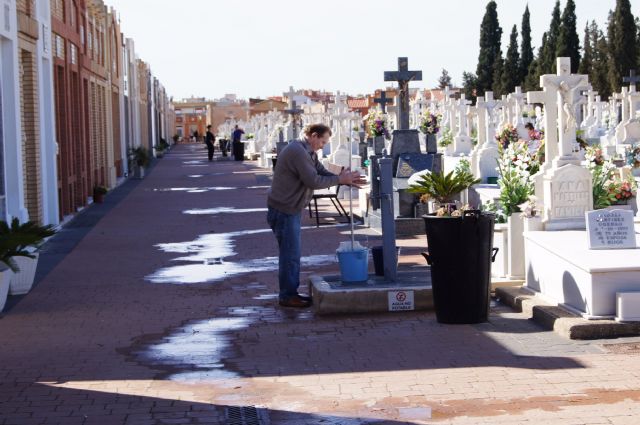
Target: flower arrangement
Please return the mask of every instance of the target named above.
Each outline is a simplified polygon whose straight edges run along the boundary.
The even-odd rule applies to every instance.
[[[530,195],[526,201],[518,206],[521,212],[520,216],[523,218],[530,218],[535,217],[540,215],[540,209],[537,203],[537,199],[534,195]]]
[[[420,125],[420,130],[425,134],[432,134],[434,135],[438,133],[440,129],[440,124],[442,119],[442,115],[438,113],[434,114],[428,110],[422,115]]]
[[[585,150],[585,152],[589,145],[588,144],[584,138],[584,130],[577,130],[576,133],[576,144],[574,145],[574,149],[577,153],[581,150]]]
[[[521,212],[520,206],[528,201],[530,197],[534,192],[534,182],[532,176],[540,170],[540,164],[535,157],[530,154],[527,142],[523,141],[511,143],[505,148],[500,147],[500,155],[497,169],[499,173],[498,183],[500,190],[500,202],[505,215],[509,216],[516,212]]]
[[[628,200],[636,195],[637,190],[637,186],[635,180],[629,181],[624,181],[615,179],[609,186],[609,199],[611,200],[611,204],[614,205],[626,204]]]
[[[626,151],[626,163],[634,168],[640,168],[640,143],[635,143],[631,148]]]
[[[439,142],[438,143],[439,146],[445,148],[453,143],[453,135],[450,129],[445,129]]]
[[[253,133],[249,133],[246,137],[247,140],[251,140],[255,138],[255,135]]]
[[[588,146],[585,152],[586,165],[592,176],[592,190],[594,206],[595,209],[601,209],[610,206],[615,200],[615,190],[611,189],[615,182],[615,176],[617,169],[612,160],[605,160],[603,156],[602,151],[598,146]]]
[[[519,140],[519,136],[517,130],[514,126],[510,124],[506,124],[500,132],[495,136],[498,143],[504,148],[508,146],[509,144],[517,142]]]
[[[389,126],[388,119],[387,115],[382,113],[379,111],[372,111],[366,116],[367,127],[369,131],[370,136],[374,137],[379,136],[385,136],[385,138],[389,138]]]

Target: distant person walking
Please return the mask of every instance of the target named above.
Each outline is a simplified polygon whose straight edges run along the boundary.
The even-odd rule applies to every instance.
[[[312,198],[314,189],[323,189],[340,184],[358,187],[366,182],[358,172],[343,170],[338,176],[325,169],[318,159],[317,152],[327,144],[331,136],[331,129],[323,124],[314,124],[305,129],[303,139],[293,141],[286,146],[279,155],[274,171],[271,188],[268,192],[268,209],[267,220],[278,242],[279,254],[279,302],[281,306],[305,308],[311,305],[311,299],[298,293],[300,281],[301,232],[301,213]]]
[[[234,130],[232,134],[232,153],[236,161],[242,161],[244,158],[244,146],[242,142],[242,136],[245,132],[236,125]]]
[[[215,141],[215,137],[213,133],[211,131],[211,125],[207,125],[207,129],[205,137],[205,142],[208,152],[208,159],[210,162],[213,161],[214,151],[215,153],[215,147],[214,143]]]

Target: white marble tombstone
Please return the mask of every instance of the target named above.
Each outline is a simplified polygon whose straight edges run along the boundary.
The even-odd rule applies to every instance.
[[[455,103],[456,114],[458,118],[458,130],[454,139],[454,155],[466,155],[470,154],[472,148],[471,139],[468,134],[467,119],[467,109],[471,102],[466,100],[464,94],[462,94],[458,102]]]

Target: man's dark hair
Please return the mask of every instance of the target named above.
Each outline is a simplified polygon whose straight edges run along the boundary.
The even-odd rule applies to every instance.
[[[324,136],[327,132],[328,132],[331,137],[332,133],[331,129],[327,125],[320,123],[317,124],[312,124],[306,127],[304,131],[304,134],[308,137],[315,133],[320,137]]]

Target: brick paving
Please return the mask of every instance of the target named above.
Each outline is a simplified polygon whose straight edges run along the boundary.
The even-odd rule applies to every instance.
[[[267,412],[272,424],[627,424],[640,424],[640,355],[605,349],[604,344],[640,342],[640,338],[599,341],[569,341],[496,304],[488,324],[453,326],[438,324],[432,312],[353,316],[317,317],[310,311],[285,310],[275,306],[274,238],[266,229],[264,205],[270,173],[249,162],[218,161],[207,163],[202,145],[181,145],[168,154],[143,181],[130,181],[76,218],[44,250],[38,272],[39,283],[29,295],[14,301],[0,321],[0,424],[225,424],[226,406],[255,406]],[[349,229],[343,226],[318,227],[306,216],[302,253],[313,264],[303,267],[305,273],[336,273],[338,267],[328,260]],[[401,267],[424,267],[418,252],[425,238],[406,238]],[[380,239],[364,229],[357,236],[371,245]]]

